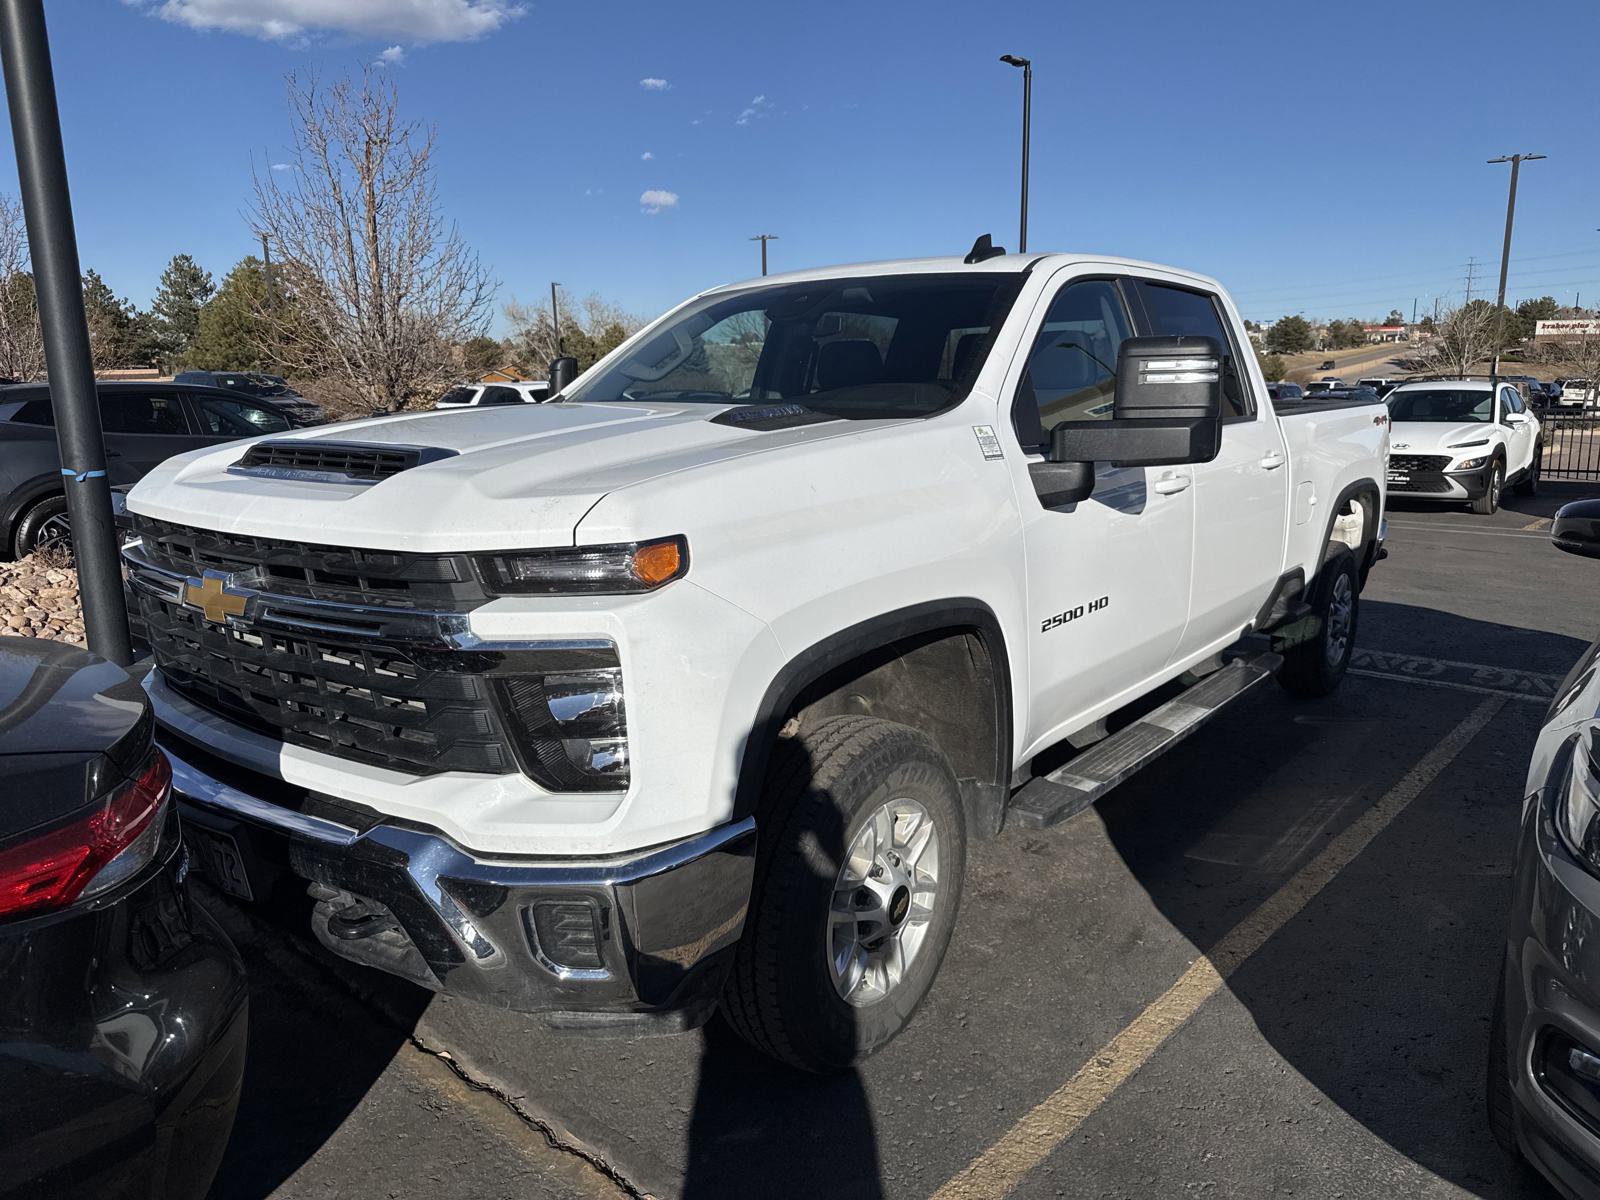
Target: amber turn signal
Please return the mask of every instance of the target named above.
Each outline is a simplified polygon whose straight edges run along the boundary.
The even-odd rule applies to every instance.
[[[632,574],[647,587],[653,588],[672,580],[682,573],[684,565],[683,546],[679,539],[673,538],[641,545],[634,552],[630,566]]]

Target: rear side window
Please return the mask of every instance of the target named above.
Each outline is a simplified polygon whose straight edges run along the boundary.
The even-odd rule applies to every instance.
[[[99,398],[102,426],[106,433],[162,435],[188,435],[190,431],[177,395],[173,393],[157,393],[118,391],[101,393]]]
[[[1237,349],[1222,318],[1216,298],[1210,294],[1140,279],[1140,290],[1155,334],[1162,336],[1200,336],[1214,338],[1230,361],[1224,379],[1224,417],[1248,417],[1253,411],[1243,380]]]
[[[522,397],[515,389],[501,386],[488,386],[484,391],[479,403],[485,405],[517,404],[522,403]]]
[[[53,408],[48,397],[42,397],[24,402],[11,419],[15,422],[40,426],[54,426]]]
[[[1068,284],[1054,297],[1030,353],[1014,400],[1013,420],[1020,444],[1028,448],[1044,445],[1048,430],[1060,422],[1105,419],[1112,415],[1117,362],[1122,342],[1131,336],[1131,324],[1116,283],[1108,280],[1080,280]]]

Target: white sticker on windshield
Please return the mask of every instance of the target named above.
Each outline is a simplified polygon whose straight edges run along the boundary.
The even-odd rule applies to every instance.
[[[992,427],[985,425],[972,426],[983,457],[987,460],[1003,458],[1003,452],[1001,444]]]

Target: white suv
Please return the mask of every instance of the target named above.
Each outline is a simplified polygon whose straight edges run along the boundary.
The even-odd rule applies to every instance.
[[[1387,483],[1390,495],[1447,502],[1470,503],[1474,512],[1487,515],[1497,511],[1504,486],[1513,484],[1521,495],[1533,495],[1537,489],[1542,451],[1542,431],[1538,419],[1527,408],[1516,385],[1479,380],[1451,379],[1404,384],[1386,395],[1392,423]]]
[[[498,383],[476,383],[459,385],[450,389],[436,401],[434,407],[438,409],[487,406],[503,404],[542,403],[550,397],[550,386],[546,380]]]

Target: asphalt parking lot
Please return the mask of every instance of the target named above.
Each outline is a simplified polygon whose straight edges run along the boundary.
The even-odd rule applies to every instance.
[[[1356,672],[1333,698],[1306,704],[1266,687],[1075,821],[1040,834],[1013,829],[972,850],[963,912],[945,969],[912,1029],[852,1076],[804,1079],[775,1069],[720,1029],[640,1042],[555,1036],[531,1018],[454,1001],[331,961],[274,922],[206,894],[240,944],[252,977],[252,1048],[244,1102],[216,1196],[940,1196],[1527,1196],[1547,1193],[1492,1145],[1481,1110],[1491,988],[1509,893],[1509,862],[1528,753],[1551,690],[1600,627],[1600,564],[1557,553],[1546,538],[1555,505],[1600,488],[1550,484],[1536,501],[1515,498],[1494,518],[1410,505],[1390,511],[1391,557],[1377,568],[1362,601]]]

